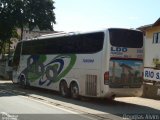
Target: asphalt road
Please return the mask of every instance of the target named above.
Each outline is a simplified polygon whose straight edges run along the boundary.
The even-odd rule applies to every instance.
[[[2,119],[3,120],[95,120],[92,118],[88,117],[84,115],[79,114],[76,112],[62,108],[56,106],[30,97],[21,94],[17,94],[14,92],[10,90],[6,89],[1,89],[5,87],[1,84],[0,87],[0,120]]]
[[[25,96],[20,95],[16,95],[8,91],[4,90],[0,90],[0,112],[2,116],[0,118],[4,119],[4,117],[9,118],[9,116],[12,116],[14,119],[15,115],[19,120],[27,120],[36,119],[34,118],[41,120],[78,120],[92,120],[84,116],[80,115],[78,115],[78,113],[57,107],[53,105],[48,104],[44,102],[29,98]]]
[[[144,98],[136,97],[132,97],[116,98],[114,102],[106,101],[107,100],[93,99],[74,100],[72,99],[64,98],[59,95],[55,92],[47,90],[34,88],[25,89],[13,84],[9,81],[0,81],[0,111],[2,114],[7,113],[18,115],[19,118],[23,117],[28,118],[32,117],[36,120],[34,117],[37,117],[37,119],[43,119],[48,120],[46,119],[67,120],[67,119],[74,120],[88,120],[92,119],[105,120],[103,119],[110,120],[122,120],[130,118],[131,119],[136,120],[134,119],[148,120],[152,119],[153,120],[159,120],[160,118],[160,102],[157,100],[148,99]]]

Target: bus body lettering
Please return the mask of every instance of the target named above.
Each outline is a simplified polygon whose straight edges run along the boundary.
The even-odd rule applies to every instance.
[[[111,47],[111,51],[114,52],[127,52],[127,48],[123,47]]]

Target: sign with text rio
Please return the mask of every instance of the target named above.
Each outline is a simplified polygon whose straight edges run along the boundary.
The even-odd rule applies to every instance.
[[[160,70],[158,70],[150,68],[144,68],[144,79],[149,80],[160,81]]]

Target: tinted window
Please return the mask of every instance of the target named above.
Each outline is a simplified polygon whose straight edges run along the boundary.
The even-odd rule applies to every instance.
[[[104,37],[104,33],[102,32],[99,32],[95,33],[83,34],[77,35],[65,36],[63,37],[51,38],[40,40],[28,41],[23,43],[23,50],[22,54],[83,54],[99,52],[101,49],[102,51]]]
[[[21,43],[18,43],[15,50],[14,54],[13,61],[12,65],[14,66],[18,66],[19,64],[21,51]]]
[[[27,41],[23,42],[23,47],[22,54],[32,54],[30,55],[39,54],[44,54],[45,50],[45,41],[41,40],[36,40],[32,41]]]
[[[130,30],[120,29],[109,29],[110,41],[112,46],[122,47],[137,48],[141,48],[143,45],[143,33],[139,31]]]

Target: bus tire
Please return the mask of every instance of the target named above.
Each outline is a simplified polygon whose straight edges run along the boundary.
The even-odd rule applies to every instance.
[[[60,90],[60,94],[64,97],[69,97],[69,89],[67,85],[66,80],[65,82],[64,80],[60,82],[60,87],[59,85]]]
[[[26,88],[26,80],[24,76],[25,75],[20,75],[19,80],[20,86],[23,86],[21,87]]]
[[[77,83],[76,82],[72,82],[74,83],[71,83],[70,89],[71,95],[71,97],[74,99],[79,99],[79,88]]]
[[[106,99],[111,102],[115,100],[116,95],[111,95],[111,96]]]
[[[28,88],[30,86],[26,79],[25,75],[21,75],[19,79],[20,83],[20,85],[24,88]]]

